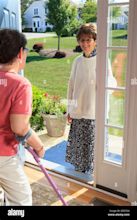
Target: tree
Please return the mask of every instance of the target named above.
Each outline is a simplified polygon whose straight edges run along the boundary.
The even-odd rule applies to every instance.
[[[79,18],[78,17],[78,11],[76,7],[72,7],[71,9],[70,16],[69,15],[70,20],[64,28],[62,34],[64,36],[72,36],[78,29],[82,23],[81,19]]]
[[[48,10],[47,16],[47,20],[49,24],[53,25],[53,29],[56,33],[58,37],[58,52],[60,49],[60,39],[64,31],[66,30],[69,32],[71,32],[78,24],[76,17],[77,15],[77,11],[76,7],[71,4],[69,0],[49,0],[46,4],[46,6]]]
[[[112,13],[112,17],[115,18],[120,16],[122,11],[121,12],[121,8],[116,6],[117,7],[113,7]]]
[[[113,7],[110,14],[112,16],[111,20],[112,18],[112,29],[115,29],[113,30],[117,29],[117,23],[119,22],[118,19],[121,15],[122,13],[121,8],[116,6],[114,7]]]
[[[84,5],[84,6],[81,10],[81,17],[82,19],[85,23],[96,22],[97,18],[97,5],[96,1],[87,0]]]

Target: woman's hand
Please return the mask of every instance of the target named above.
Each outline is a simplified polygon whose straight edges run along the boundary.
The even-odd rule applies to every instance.
[[[72,122],[72,119],[68,113],[67,119],[69,124],[73,123]]]
[[[45,154],[45,151],[44,146],[41,146],[41,148],[35,149],[34,149],[37,155],[41,158],[43,158]]]

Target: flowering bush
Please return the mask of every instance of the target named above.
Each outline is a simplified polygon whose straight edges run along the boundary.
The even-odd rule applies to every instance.
[[[33,49],[35,52],[39,52],[40,50],[44,49],[44,44],[42,43],[37,43],[33,45]]]
[[[57,115],[64,115],[67,111],[67,106],[65,102],[63,102],[59,96],[48,96],[50,95],[46,93],[44,94],[45,98],[44,103],[42,111],[44,114]]]

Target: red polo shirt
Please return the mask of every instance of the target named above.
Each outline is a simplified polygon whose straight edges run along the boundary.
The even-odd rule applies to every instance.
[[[0,156],[9,156],[14,155],[17,153],[17,149],[18,143],[15,138],[14,134],[11,129],[10,122],[10,114],[22,114],[31,115],[32,111],[32,90],[30,82],[25,78],[17,74],[12,73],[8,72],[0,72]]]

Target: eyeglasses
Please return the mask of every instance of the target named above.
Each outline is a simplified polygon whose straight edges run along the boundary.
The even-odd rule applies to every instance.
[[[27,48],[23,48],[24,52],[25,50],[27,54],[29,51],[29,49]]]
[[[86,42],[89,43],[95,40],[93,38],[89,38],[87,39],[80,39],[79,42],[82,43]]]

